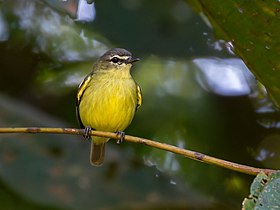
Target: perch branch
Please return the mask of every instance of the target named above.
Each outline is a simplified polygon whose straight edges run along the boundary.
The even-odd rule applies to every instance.
[[[257,168],[240,164],[235,163],[209,156],[198,152],[176,147],[174,146],[143,138],[131,136],[129,135],[125,135],[125,141],[141,144],[178,154],[188,158],[200,161],[206,163],[218,166],[229,169],[235,171],[251,175],[256,175],[261,172],[268,174],[275,172],[277,170]],[[64,128],[47,128],[31,127],[26,128],[0,128],[0,133],[38,133],[61,134],[69,134],[84,135],[84,129]],[[113,139],[120,139],[115,133],[98,131],[91,131],[90,135],[110,138]]]

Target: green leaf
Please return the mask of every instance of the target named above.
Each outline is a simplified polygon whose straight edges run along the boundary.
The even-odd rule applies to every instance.
[[[280,171],[277,172],[272,174],[268,176],[264,173],[260,173],[255,179],[251,186],[250,193],[249,197],[244,199],[243,204],[243,209],[246,210],[256,209],[260,210],[273,209],[279,209],[280,207]]]
[[[279,1],[266,1],[252,0],[248,1],[234,0],[221,1],[217,0],[208,1],[202,0],[197,1],[189,0],[188,2],[192,4],[195,9],[203,13],[207,17],[215,32],[218,38],[223,39],[230,43],[233,47],[234,52],[240,57],[241,57],[248,67],[259,81],[264,85],[277,106],[280,107],[280,64],[279,66],[280,34],[279,22],[280,12]]]

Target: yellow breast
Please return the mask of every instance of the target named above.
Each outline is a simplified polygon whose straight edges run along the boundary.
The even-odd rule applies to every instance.
[[[84,91],[79,107],[79,111],[81,120],[84,126],[90,126],[94,129],[98,130],[114,132],[119,131],[123,131],[131,122],[134,116],[137,104],[137,87],[135,82],[129,74],[129,77],[120,78],[120,75],[116,75],[112,72],[111,74],[107,73],[108,74],[93,75],[91,80],[88,85],[88,86]]]

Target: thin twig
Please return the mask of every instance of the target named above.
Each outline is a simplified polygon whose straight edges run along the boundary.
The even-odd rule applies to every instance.
[[[125,135],[125,141],[141,144],[152,147],[160,149],[181,155],[185,157],[200,161],[206,163],[219,166],[225,168],[247,174],[252,175],[256,175],[261,172],[268,174],[275,172],[277,170],[257,168],[227,161],[213,157],[197,152],[185,149],[180,148],[170,145],[151,140],[133,136]],[[63,134],[69,134],[84,135],[84,129],[66,128],[47,128],[31,127],[26,128],[0,128],[0,133],[40,133]],[[115,133],[98,131],[91,131],[90,135],[110,138],[113,139],[120,139]]]

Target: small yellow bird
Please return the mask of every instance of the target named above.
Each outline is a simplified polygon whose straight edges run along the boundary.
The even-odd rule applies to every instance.
[[[128,127],[134,117],[136,110],[142,105],[142,95],[140,87],[131,76],[131,72],[132,63],[141,60],[138,58],[133,57],[129,51],[119,48],[115,48],[108,51],[100,57],[98,61],[94,64],[92,72],[87,76],[79,86],[77,94],[76,111],[78,120],[82,128],[85,128],[85,137],[89,138],[88,133],[91,129],[103,131],[114,132],[121,135],[121,141],[124,137],[124,133],[122,131]],[[105,143],[109,140],[108,138],[92,136],[91,139],[92,143],[91,144],[90,161],[92,165],[98,166],[102,164],[104,160],[105,148]]]

